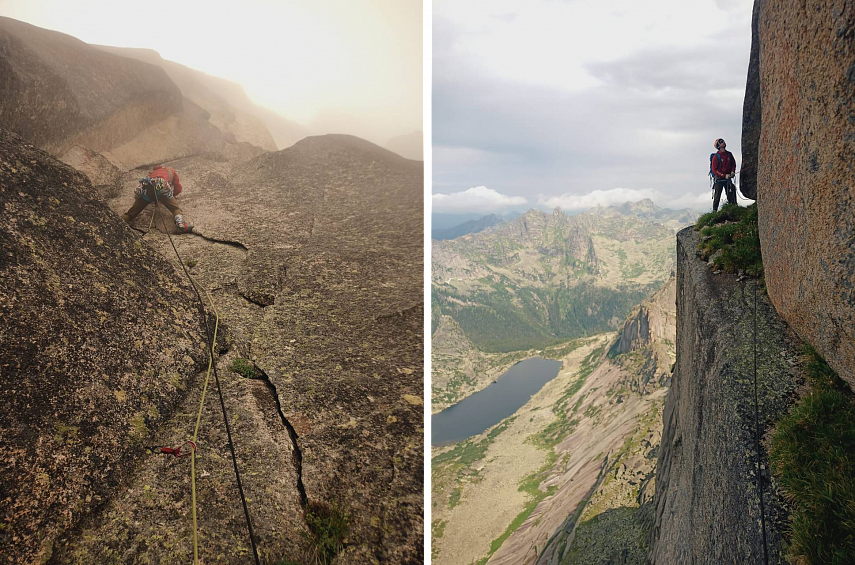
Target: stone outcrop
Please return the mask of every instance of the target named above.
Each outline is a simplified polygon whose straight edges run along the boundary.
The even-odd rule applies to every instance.
[[[649,299],[642,302],[628,318],[621,329],[614,344],[610,349],[609,353],[612,357],[638,349],[649,344],[654,341],[668,340],[672,339],[675,333],[676,319],[675,305],[676,301],[676,284],[673,277]]]
[[[855,288],[852,283],[855,265],[855,177],[852,166],[855,161],[855,64],[855,7],[848,3],[814,2],[808,5],[794,0],[757,0],[755,8],[756,28],[752,50],[757,61],[750,66],[746,102],[747,109],[759,83],[760,133],[749,127],[746,139],[760,138],[756,151],[748,144],[745,163],[757,162],[757,194],[760,236],[769,295],[774,306],[801,337],[811,343],[841,377],[855,387]],[[756,108],[743,119],[750,124],[758,120]]]
[[[99,153],[128,141],[147,126],[182,110],[182,93],[162,70],[150,65],[100,51],[71,36],[43,29],[8,18],[0,17],[0,75],[4,78],[0,86],[0,127],[14,132],[40,147],[56,155],[61,155],[76,144]]]
[[[4,526],[0,531],[0,554],[7,563],[44,563],[51,557],[56,541],[104,504],[133,473],[135,464],[153,441],[152,432],[167,421],[206,361],[203,319],[186,279],[121,221],[97,196],[96,190],[83,175],[6,130],[0,129],[0,338],[0,398],[0,505]]]
[[[104,156],[79,145],[74,145],[61,156],[61,160],[84,174],[104,197],[115,197],[120,188],[121,170],[117,167]]]
[[[3,397],[0,485],[6,528],[0,529],[0,554],[14,562],[64,564],[176,563],[192,559],[188,462],[144,450],[154,444],[177,446],[191,437],[200,403],[205,355],[201,313],[171,246],[176,246],[203,295],[208,312],[219,311],[217,383],[211,378],[201,416],[196,463],[196,486],[200,560],[235,565],[250,562],[248,536],[218,398],[222,394],[262,563],[313,562],[309,515],[336,510],[350,523],[335,563],[423,563],[423,165],[351,136],[310,137],[281,152],[268,152],[238,137],[257,126],[200,96],[198,103],[183,95],[161,68],[112,54],[57,33],[2,18],[0,26],[0,116],[31,137],[28,144],[4,131],[0,148],[0,238],[5,246],[0,258],[0,393]],[[160,161],[176,168],[182,179],[181,207],[203,235],[166,236],[172,220],[152,205],[136,219],[137,235],[117,217],[131,205],[136,180]],[[146,115],[139,109],[162,94],[172,102]],[[255,368],[254,379],[231,370],[238,358]],[[134,68],[154,90],[136,89]],[[37,149],[52,151],[80,173]],[[220,91],[226,105],[234,92]]]
[[[764,562],[763,522],[770,564],[783,560],[783,534],[787,527],[787,510],[773,479],[768,474],[768,454],[762,438],[791,405],[797,388],[805,380],[798,365],[800,342],[776,312],[762,290],[756,292],[756,378],[754,372],[755,280],[738,281],[731,275],[713,275],[708,264],[697,257],[698,234],[689,227],[678,234],[677,286],[677,363],[664,411],[664,428],[656,469],[655,524],[652,536],[651,560],[655,563],[749,563]],[[758,465],[758,432],[760,439],[759,461],[763,480],[762,507],[756,480]]]
[[[208,112],[208,121],[215,126],[231,141],[249,143],[262,149],[272,151],[287,147],[309,134],[305,129],[293,123],[287,139],[282,141],[286,145],[278,145],[261,115],[265,116],[267,111],[254,105],[249,99],[240,85],[218,77],[211,76],[174,62],[165,60],[155,51],[147,49],[123,48],[104,46],[98,46],[99,49],[121,56],[140,60],[162,68],[173,82],[177,85],[186,99]],[[286,122],[283,117],[279,120]],[[282,129],[280,124],[277,131]]]
[[[760,45],[758,33],[758,20],[761,2],[756,1],[753,8],[752,23],[752,37],[748,71],[743,109],[743,117],[741,143],[741,152],[743,161],[740,169],[739,182],[739,190],[745,197],[753,200],[757,200],[757,169],[758,147],[760,142],[761,122],[762,113],[761,108],[760,85]]]
[[[84,43],[72,37],[7,18],[0,18],[0,67],[4,80],[0,85],[0,124],[79,169],[105,194],[113,190],[118,179],[117,172],[200,154],[215,154],[229,160],[251,158],[263,150],[276,150],[276,145],[261,116],[270,113],[251,104],[239,86],[162,59],[155,51],[135,49],[101,48]],[[302,136],[303,130],[296,126],[292,138]]]

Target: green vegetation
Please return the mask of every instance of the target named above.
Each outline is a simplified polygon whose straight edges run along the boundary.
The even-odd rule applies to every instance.
[[[186,262],[187,267],[192,269],[194,267],[197,265],[197,261],[194,259],[188,259]]]
[[[431,298],[431,335],[433,336],[439,326],[442,314],[443,314],[441,306],[438,300],[437,301],[433,292]]]
[[[516,418],[515,416],[503,421],[489,432],[485,438],[477,442],[470,439],[455,445],[451,450],[441,453],[432,459],[432,469],[439,469],[440,466],[447,465],[453,468],[465,467],[469,467],[474,463],[484,458],[487,449],[493,442],[497,436],[507,429]]]
[[[754,277],[763,277],[763,265],[759,237],[757,208],[756,203],[744,208],[734,204],[727,204],[719,211],[705,214],[700,217],[695,227],[696,231],[700,229],[701,241],[699,248],[705,260],[720,250],[713,260],[713,267],[731,273],[742,271]]]
[[[555,403],[551,408],[556,417],[552,422],[539,432],[526,439],[535,446],[546,450],[550,450],[567,436],[574,431],[580,420],[574,418],[584,398],[579,398],[571,409],[568,405],[570,399],[579,392],[584,385],[588,377],[598,365],[606,346],[605,344],[590,353],[581,364],[575,380]]]
[[[661,286],[661,281],[647,285],[627,284],[614,289],[600,286],[592,281],[582,281],[569,287],[566,282],[542,287],[525,287],[509,290],[515,283],[504,279],[490,282],[490,287],[466,293],[446,286],[433,285],[432,302],[434,309],[441,308],[444,314],[452,316],[475,346],[486,352],[509,352],[533,349],[543,349],[564,343],[568,340],[588,336],[613,329],[615,320],[623,320],[633,307]]]
[[[540,490],[540,485],[546,477],[546,474],[552,466],[557,458],[554,453],[550,453],[545,464],[536,472],[528,476],[520,482],[518,490],[529,495],[529,499],[524,508],[512,521],[501,535],[492,542],[488,555],[477,561],[474,565],[485,565],[490,558],[502,545],[507,538],[527,519],[542,500],[551,495],[557,490],[556,486],[549,487],[547,491]]]
[[[443,537],[445,527],[448,523],[443,520],[434,520],[431,524],[431,534],[432,538],[431,555],[431,559],[437,559],[439,555],[439,548],[436,542]]]
[[[582,339],[575,339],[562,345],[554,346],[546,349],[541,352],[541,357],[549,359],[555,359],[559,360],[565,357],[577,349],[586,344],[590,340]]]
[[[456,486],[452,491],[449,497],[448,504],[449,508],[451,509],[459,505],[462,495],[462,486]]]
[[[834,564],[850,563],[855,551],[855,400],[846,385],[811,347],[806,346],[809,391],[777,425],[770,452],[771,466],[786,495],[795,504],[791,518],[791,552],[811,564],[827,563]]]
[[[441,389],[434,387],[432,389],[432,404],[454,404],[461,397],[461,389],[476,386],[476,380],[469,377],[463,372],[456,368],[453,375],[449,380],[445,389]]]
[[[286,560],[279,565],[289,565],[299,563],[310,563],[316,565],[329,565],[343,548],[345,539],[349,532],[350,526],[350,516],[337,504],[310,503],[305,512],[306,529],[302,530],[300,534],[306,544],[304,561],[296,561]]]
[[[256,379],[261,377],[261,375],[257,370],[254,364],[249,360],[242,358],[235,358],[230,366],[230,370],[248,379]]]
[[[573,542],[566,552],[559,549],[562,564],[579,564],[604,563],[607,556],[620,555],[623,563],[645,563],[647,550],[647,528],[639,521],[636,508],[626,507],[617,507],[605,511],[584,521],[575,529]]]

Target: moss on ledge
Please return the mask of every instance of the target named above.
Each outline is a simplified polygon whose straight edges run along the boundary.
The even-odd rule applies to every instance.
[[[815,564],[821,563],[838,564],[849,563],[855,552],[855,399],[845,384],[829,367],[811,346],[805,346],[809,390],[785,417],[778,424],[772,439],[770,457],[772,469],[787,496],[794,504],[794,510],[790,518],[791,530],[791,551],[797,562]]]
[[[704,214],[698,220],[694,228],[701,234],[699,249],[704,260],[710,260],[715,268],[730,273],[743,272],[754,277],[763,277],[763,266],[758,227],[758,215],[756,203],[744,208],[734,204],[727,204],[720,211]]]

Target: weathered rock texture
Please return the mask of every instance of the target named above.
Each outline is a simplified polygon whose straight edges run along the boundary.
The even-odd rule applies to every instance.
[[[276,150],[276,145],[264,122],[272,123],[280,131],[289,130],[293,142],[306,132],[295,124],[289,127],[287,120],[270,118],[268,111],[252,105],[239,86],[162,59],[155,51],[134,49],[101,48],[84,43],[72,37],[7,18],[0,19],[0,124],[79,169],[107,196],[116,185],[117,172],[198,154],[227,155],[228,159],[253,157],[263,150]]]
[[[855,227],[855,52],[855,6],[850,2],[815,1],[807,4],[793,0],[758,0],[755,46],[759,53],[759,65],[751,65],[750,72],[759,73],[761,125],[757,154],[745,156],[746,162],[757,161],[757,191],[760,235],[769,294],[776,309],[801,336],[812,344],[840,376],[855,386]],[[757,76],[749,76],[749,86],[758,81]]]
[[[0,388],[0,506],[4,528],[0,529],[0,556],[7,563],[43,563],[51,556],[56,539],[116,493],[117,484],[127,479],[155,429],[165,421],[205,360],[203,319],[187,282],[175,272],[172,265],[139,239],[101,200],[85,176],[7,131],[0,129]]]
[[[619,333],[616,341],[609,351],[611,357],[635,350],[650,344],[654,341],[672,340],[675,333],[676,321],[674,307],[676,296],[676,285],[672,279],[649,299],[638,306],[625,322]]]
[[[224,105],[183,97],[161,68],[105,52],[63,35],[4,19],[0,23],[0,116],[31,137],[32,146],[4,132],[0,149],[0,276],[0,392],[3,396],[0,474],[5,525],[0,531],[0,554],[11,562],[132,564],[189,562],[192,557],[188,460],[144,453],[143,445],[179,445],[192,435],[201,394],[200,368],[204,359],[202,315],[173,251],[173,242],[220,323],[216,365],[261,558],[264,563],[313,562],[305,510],[337,506],[351,524],[336,563],[422,563],[423,517],[423,165],[351,136],[311,137],[277,154],[239,140],[241,119]],[[202,412],[195,468],[201,562],[240,565],[250,562],[248,537],[214,382],[210,383]],[[136,219],[137,235],[116,216],[130,207],[137,180],[159,161],[177,168],[185,188],[179,200],[186,215],[204,235],[167,235],[172,219],[151,206]],[[234,359],[246,358],[258,369],[254,380],[229,370]],[[46,148],[94,179],[98,187],[35,147]],[[150,90],[139,91],[134,79],[155,77]],[[172,105],[155,105],[165,95]]]
[[[147,126],[182,110],[181,92],[163,71],[157,67],[100,51],[71,36],[43,29],[11,19],[0,17],[0,110],[0,126],[16,133],[56,155],[60,155],[76,143],[98,153],[127,141]]]
[[[181,206],[205,236],[231,242],[228,246],[194,236],[172,236],[183,258],[195,261],[191,271],[201,288],[212,292],[228,351],[218,364],[243,476],[243,480],[263,561],[306,560],[299,532],[305,530],[299,487],[303,484],[308,504],[336,504],[351,517],[351,529],[338,563],[417,563],[422,561],[423,462],[422,191],[422,164],[404,159],[367,142],[347,136],[309,138],[279,153],[265,153],[248,162],[214,160],[201,155],[170,163],[178,170],[187,191]],[[99,563],[164,562],[184,559],[189,553],[187,466],[148,458],[125,490],[76,534],[63,539],[55,563],[86,563],[85,556],[96,555]],[[247,537],[217,403],[210,395],[200,434],[197,483],[204,557],[218,563],[242,564],[248,561]],[[177,416],[161,429],[166,442],[180,442],[195,419],[199,392],[195,388]],[[246,357],[259,368],[264,380],[246,380],[229,371],[232,358]],[[122,194],[109,202],[117,213],[129,206],[138,170],[125,175]],[[167,237],[155,229],[144,238],[165,256],[175,257]],[[145,230],[151,221],[150,209],[141,214],[135,225]],[[291,438],[285,420],[296,433]]]
[[[773,482],[769,484],[767,449],[761,444],[759,457],[764,479],[762,512],[756,480],[758,458],[756,428],[761,438],[789,408],[796,389],[804,379],[796,362],[800,344],[760,290],[756,294],[756,382],[754,374],[754,281],[737,282],[733,276],[712,274],[709,265],[695,256],[699,237],[690,227],[677,234],[677,363],[664,411],[664,427],[656,471],[655,518],[651,555],[653,563],[763,563],[764,550],[760,516],[764,515],[769,563],[783,562],[783,533],[786,527],[786,510]]]
[[[752,38],[749,65],[743,109],[743,122],[742,127],[741,150],[743,162],[740,170],[739,181],[739,189],[746,198],[757,200],[757,168],[758,146],[760,141],[761,119],[760,76],[759,72],[760,58],[760,44],[758,34],[758,21],[760,6],[760,1],[755,1],[752,18]]]
[[[263,111],[251,102],[241,86],[221,78],[211,76],[177,63],[163,59],[158,52],[150,49],[137,49],[99,45],[98,48],[113,54],[140,60],[162,68],[173,82],[180,88],[183,96],[209,113],[208,120],[233,141],[246,142],[268,151],[276,151],[277,145],[267,127],[258,115]],[[305,137],[306,133],[295,128],[292,137],[296,137],[301,133],[300,138]],[[297,141],[295,138],[290,144],[278,148],[283,149]]]

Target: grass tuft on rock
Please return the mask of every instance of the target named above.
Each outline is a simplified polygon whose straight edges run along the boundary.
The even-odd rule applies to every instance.
[[[711,259],[714,267],[729,273],[743,272],[754,277],[763,277],[763,268],[758,227],[757,205],[753,204],[747,207],[741,207],[736,204],[727,204],[719,211],[705,214],[700,217],[695,226],[695,230],[700,231],[701,238],[699,249],[704,260]]]
[[[257,370],[254,364],[249,360],[242,358],[235,358],[230,366],[230,370],[248,379],[256,379],[261,378],[261,374]]]
[[[771,466],[785,494],[793,502],[794,510],[791,516],[791,551],[798,561],[813,564],[848,564],[855,553],[855,399],[846,385],[811,347],[806,346],[809,391],[779,423],[773,436],[770,454]]]
[[[310,562],[316,565],[329,565],[335,557],[344,547],[344,541],[349,532],[350,526],[350,516],[338,505],[310,503],[306,510],[305,518],[308,529],[301,531],[301,535],[307,543]]]

